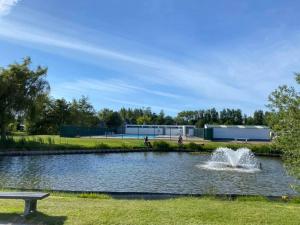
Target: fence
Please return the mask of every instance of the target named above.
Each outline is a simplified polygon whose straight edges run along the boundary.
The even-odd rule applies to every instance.
[[[137,127],[135,132],[131,132],[132,130],[126,130],[125,125],[115,129],[111,129],[103,127],[84,127],[78,126],[66,125],[61,127],[60,132],[60,137],[84,137],[107,138],[114,138],[143,139],[146,135],[150,139],[156,139],[177,140],[181,132],[179,132],[174,129],[167,129],[161,130],[161,128],[150,128],[146,130],[141,128]],[[194,129],[193,135],[182,136],[186,140],[190,139],[191,140],[197,138],[204,138],[204,133],[205,133],[203,128]]]
[[[194,131],[194,135],[195,137],[204,138],[204,134],[205,132],[204,128],[195,128]]]
[[[94,136],[99,136],[115,134],[122,133],[123,131],[121,126],[121,128],[111,129],[103,127],[89,127],[71,126],[62,126],[60,129],[60,136],[63,137],[75,137]]]

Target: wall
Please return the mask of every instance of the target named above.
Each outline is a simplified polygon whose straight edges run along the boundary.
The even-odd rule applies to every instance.
[[[270,140],[270,129],[265,128],[261,129],[249,128],[213,128],[213,139],[237,139],[266,140]]]
[[[141,128],[133,127],[126,127],[126,129],[125,133],[128,134],[133,134],[150,135],[163,135],[170,136],[168,135],[175,136],[183,135],[183,131],[182,129],[165,127],[166,128],[155,128],[155,130],[154,132],[154,128],[145,128],[139,127]]]
[[[183,131],[182,129],[174,128],[165,128],[165,135],[170,136],[170,135],[172,136],[176,136],[183,135]]]
[[[163,133],[163,128],[136,128],[126,127],[126,129],[125,133],[128,134],[133,134],[150,135],[162,135]]]

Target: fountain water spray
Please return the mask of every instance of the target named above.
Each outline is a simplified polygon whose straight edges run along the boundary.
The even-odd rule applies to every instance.
[[[229,148],[217,148],[213,153],[210,160],[208,162],[201,166],[202,167],[207,169],[218,170],[235,170],[247,172],[252,172],[259,171],[260,169],[260,165],[257,161],[254,154],[252,153],[250,149],[246,148],[240,148],[235,151]]]

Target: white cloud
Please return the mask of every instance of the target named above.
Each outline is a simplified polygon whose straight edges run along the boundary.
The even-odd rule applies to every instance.
[[[45,51],[45,46],[64,49],[66,50],[80,52],[80,57],[84,60],[91,58],[99,63],[104,60],[109,60],[115,64],[121,63],[123,64],[117,67],[124,71],[129,66],[131,71],[135,71],[138,75],[140,77],[150,78],[153,82],[157,82],[178,88],[185,89],[194,92],[194,94],[208,97],[213,99],[232,100],[238,100],[242,98],[251,103],[250,96],[246,91],[233,87],[214,78],[200,69],[194,67],[195,63],[192,65],[186,65],[183,63],[177,63],[161,56],[146,54],[137,54],[132,51],[126,51],[111,49],[106,46],[91,44],[81,40],[72,38],[68,34],[64,35],[60,35],[54,32],[29,26],[11,23],[2,22],[0,29],[0,36],[5,37],[11,40],[15,40],[30,43],[38,44],[42,46],[35,45],[35,47],[41,48]],[[223,95],[216,95],[214,90],[223,90]],[[57,52],[56,48],[51,51]],[[157,89],[157,94],[160,92]],[[12,27],[15,29],[8,29]],[[81,54],[86,54],[86,56]]]
[[[71,83],[65,83],[61,90],[77,91],[88,90],[102,91],[118,94],[122,93],[141,92],[174,99],[184,96],[187,97],[183,102],[194,108],[196,103],[195,99],[203,101],[206,106],[209,102],[213,105],[223,103],[229,108],[237,105],[251,109],[263,107],[266,102],[267,95],[278,85],[285,82],[294,71],[298,71],[300,54],[299,34],[294,33],[283,40],[270,40],[261,44],[254,38],[244,41],[248,43],[256,43],[255,48],[239,42],[233,49],[220,49],[198,53],[209,56],[210,60],[205,62],[193,57],[186,58],[184,62],[171,60],[163,53],[150,47],[140,46],[136,43],[131,42],[125,38],[112,36],[112,38],[88,29],[74,26],[70,32],[68,23],[55,21],[55,28],[49,26],[54,20],[49,18],[46,24],[37,24],[33,21],[29,22],[18,19],[21,23],[10,21],[0,21],[0,38],[9,41],[57,54],[61,54],[82,61],[87,62],[121,72],[120,80],[105,79],[101,76],[95,80],[79,77]],[[127,103],[120,98],[113,101]]]
[[[125,81],[115,79],[105,80],[90,79],[87,79],[83,80],[77,80],[70,82],[64,82],[57,87],[57,88],[66,90],[82,92],[83,91],[87,92],[90,91],[94,91],[98,92],[99,91],[108,93],[112,94],[116,93],[123,94],[123,95],[131,93],[136,94],[143,92],[147,94],[150,94],[162,97],[178,99],[183,97],[183,96],[165,91],[158,91],[153,88],[148,88],[129,83],[123,82]]]
[[[0,16],[4,16],[10,13],[12,7],[16,5],[19,1],[20,0],[0,0]]]

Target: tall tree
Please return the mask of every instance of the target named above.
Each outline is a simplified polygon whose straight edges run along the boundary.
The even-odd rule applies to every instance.
[[[151,124],[151,120],[152,121],[150,116],[148,115],[142,115],[144,116],[139,116],[136,121],[137,121],[137,124],[142,125]]]
[[[269,103],[268,107],[271,109],[271,113],[269,113],[268,118],[269,123],[276,136],[275,140],[278,147],[284,151],[284,155],[292,172],[300,178],[300,94],[294,87],[290,87],[283,85],[278,88],[277,90],[273,91],[269,97]],[[296,74],[296,80],[300,85],[300,74]]]
[[[264,112],[261,110],[257,110],[254,112],[253,119],[253,123],[256,125],[264,125],[265,123]]]
[[[0,110],[1,138],[4,139],[6,138],[6,129],[9,122],[13,120],[16,116],[21,114],[23,115],[27,114],[32,105],[34,105],[36,100],[42,95],[45,95],[50,89],[49,85],[45,78],[47,73],[47,68],[39,66],[33,70],[30,67],[31,63],[31,59],[28,57],[23,60],[22,64],[16,63],[12,64],[5,68],[0,69]]]
[[[123,121],[119,113],[117,112],[111,112],[113,113],[109,114],[107,119],[106,124],[108,128],[116,130],[118,128],[122,126],[123,122]]]
[[[83,126],[96,126],[99,122],[99,120],[96,114],[96,112],[93,106],[89,101],[88,97],[84,96],[82,96],[79,100],[73,99],[73,100],[70,106],[70,118],[72,122],[70,122],[74,125]]]
[[[98,113],[98,115],[100,120],[102,124],[108,128],[112,129],[116,129],[121,126],[122,126],[124,119],[123,121],[124,115],[126,118],[126,116],[123,109],[123,119],[120,112],[117,112],[106,108],[102,110]]]

